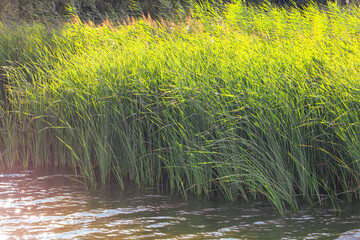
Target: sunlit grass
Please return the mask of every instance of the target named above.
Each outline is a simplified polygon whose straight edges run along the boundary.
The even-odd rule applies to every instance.
[[[0,52],[6,86],[3,96],[0,167],[7,168],[35,166],[74,167],[90,184],[107,183],[114,176],[124,188],[123,180],[128,177],[141,186],[166,184],[185,193],[208,194],[220,193],[230,199],[243,198],[247,200],[267,198],[281,213],[287,206],[297,210],[301,201],[312,204],[330,198],[335,204],[338,197],[346,196],[348,200],[358,196],[360,167],[359,110],[360,98],[359,85],[360,53],[359,36],[360,28],[359,7],[342,9],[333,3],[324,11],[313,5],[304,10],[288,10],[266,6],[256,10],[239,2],[228,5],[220,14],[213,9],[197,8],[185,19],[172,20],[130,19],[122,26],[107,21],[98,27],[91,23],[72,22],[59,29],[48,29],[38,25],[19,27],[0,26]]]

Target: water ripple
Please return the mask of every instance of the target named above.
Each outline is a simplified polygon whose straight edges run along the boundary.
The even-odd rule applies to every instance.
[[[130,186],[127,191],[122,191],[118,188],[102,188],[98,190],[87,190],[81,185],[68,180],[42,178],[32,172],[15,174],[0,174],[0,239],[92,239],[96,238],[117,239],[284,239],[333,239],[360,226],[360,204],[345,206],[340,216],[330,209],[322,209],[304,210],[300,212],[282,217],[266,203],[241,204],[223,201],[198,199],[189,197],[189,202],[184,202],[180,196],[163,195],[153,190],[142,190]]]

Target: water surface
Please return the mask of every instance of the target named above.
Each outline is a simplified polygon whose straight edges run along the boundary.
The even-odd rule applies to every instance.
[[[17,173],[0,173],[0,239],[174,239],[335,239],[345,232],[352,230],[360,229],[360,203],[346,204],[341,206],[341,215],[331,208],[321,208],[305,209],[299,212],[280,216],[267,202],[261,202],[248,204],[221,200],[191,197],[186,203],[180,194],[162,194],[152,189],[140,189],[132,184],[126,186],[126,190],[122,191],[116,186],[101,187],[96,190],[87,190],[83,185],[63,176],[44,177],[55,173],[37,173],[29,171]]]

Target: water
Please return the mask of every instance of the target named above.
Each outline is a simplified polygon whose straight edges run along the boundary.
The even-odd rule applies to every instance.
[[[103,187],[96,190],[87,190],[83,185],[63,176],[48,177],[39,179],[39,173],[29,171],[16,174],[10,173],[0,174],[0,239],[173,239],[335,239],[345,232],[352,230],[359,233],[360,225],[360,203],[342,205],[341,215],[330,208],[324,208],[306,209],[293,214],[289,213],[282,217],[268,204],[264,202],[248,204],[192,197],[186,203],[179,194],[163,195],[154,190],[148,189],[139,189],[134,185],[127,185],[126,191],[122,191],[116,186]]]

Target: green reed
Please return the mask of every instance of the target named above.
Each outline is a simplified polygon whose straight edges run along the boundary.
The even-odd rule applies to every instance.
[[[306,10],[284,9],[265,5],[260,8],[247,7],[241,1],[226,5],[220,13],[207,6],[197,7],[187,18],[174,20],[128,19],[124,25],[115,25],[109,21],[96,25],[75,20],[58,29],[48,29],[38,25],[19,27],[1,26],[1,50],[5,97],[1,115],[1,151],[0,166],[5,169],[20,166],[74,168],[90,185],[105,184],[114,178],[124,187],[124,178],[130,178],[140,186],[165,184],[184,193],[212,195],[219,194],[229,199],[267,199],[282,213],[289,207],[296,210],[302,202],[313,204],[329,198],[334,205],[344,196],[349,200],[358,196],[360,167],[359,162],[359,63],[359,7],[341,8],[332,3],[325,11],[311,5]],[[19,47],[12,47],[15,41]]]

